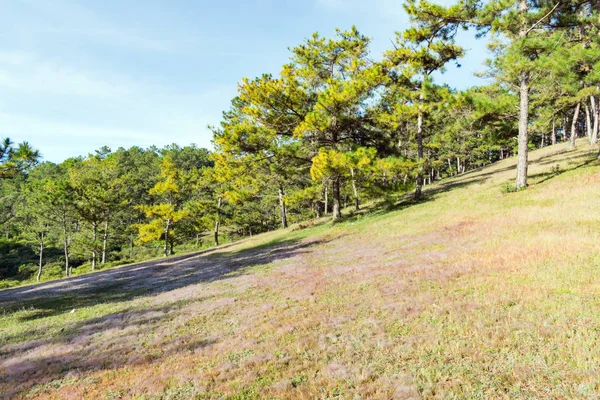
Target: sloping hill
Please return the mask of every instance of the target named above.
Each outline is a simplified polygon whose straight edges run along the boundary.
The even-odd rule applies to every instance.
[[[514,179],[514,158],[427,188],[425,201],[418,204],[402,203],[394,209],[376,209],[334,225],[322,224],[302,230],[273,232],[215,252],[161,263],[148,263],[52,283],[0,292],[0,392],[4,397],[67,398],[434,398],[438,397],[481,398],[586,398],[599,396],[598,365],[600,318],[600,261],[597,205],[600,200],[600,166],[596,160],[597,150],[580,141],[578,151],[568,152],[563,144],[531,153],[531,188],[512,194],[500,190]]]

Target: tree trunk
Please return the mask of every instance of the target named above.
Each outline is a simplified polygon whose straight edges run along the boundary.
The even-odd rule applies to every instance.
[[[591,121],[590,110],[586,102],[584,105],[585,106],[586,124],[586,132],[589,142],[592,143],[592,126]]]
[[[421,168],[422,168],[423,150],[423,101],[424,97],[422,88],[419,97],[418,107],[417,124],[417,146],[418,172],[417,179],[416,177],[415,199],[419,200],[422,196],[423,176]]]
[[[282,226],[284,229],[288,227],[287,219],[286,208],[284,200],[284,192],[282,183],[280,181],[278,190],[279,198],[279,202],[281,218]]]
[[[577,124],[579,116],[580,109],[581,107],[581,103],[578,103],[575,108],[573,118],[571,125],[571,134],[570,138],[569,149],[571,150],[575,148],[575,143],[577,135]]]
[[[40,232],[40,252],[39,257],[38,272],[36,278],[37,281],[40,281],[41,276],[42,272],[43,262],[44,240],[44,232]]]
[[[129,258],[132,259],[133,259],[133,252],[134,242],[133,235],[130,235],[129,246]]]
[[[460,159],[457,155],[456,160],[457,158],[457,175],[461,173],[461,166]]]
[[[596,101],[594,96],[591,96],[592,109],[593,119],[594,119],[592,131],[591,144],[596,144],[598,141],[599,122],[600,112],[600,106]]]
[[[108,217],[105,222],[105,226],[103,238],[103,244],[102,257],[101,264],[103,265],[106,263],[107,259],[107,250],[108,234],[109,224]]]
[[[354,196],[355,209],[358,211],[360,208],[359,198],[355,180],[354,168],[350,168],[351,176],[352,179],[351,180]]]
[[[9,235],[10,229],[8,225],[5,228],[5,238],[7,242],[9,239]]]
[[[552,145],[555,145],[556,143],[556,132],[555,121],[553,117],[552,124],[551,142]]]
[[[215,221],[214,234],[214,242],[215,246],[219,246],[219,227],[220,223],[218,219]]]
[[[327,215],[328,213],[328,185],[325,186],[324,199],[324,204],[325,202],[324,209],[324,215]]]
[[[217,206],[217,213],[215,222],[214,233],[214,240],[215,246],[219,246],[219,235],[220,215],[220,211],[222,203],[222,200],[219,196]]]
[[[340,179],[341,178],[337,177],[333,180],[333,220],[337,220],[337,219],[341,218],[340,197]]]
[[[64,247],[65,263],[65,272],[66,276],[69,276],[70,269],[69,266],[69,254],[68,237],[66,227],[64,230],[64,239],[63,243]]]
[[[91,267],[92,271],[96,271],[95,270],[97,259],[97,251],[96,247],[97,235],[97,224],[95,221],[93,224],[93,240],[92,247],[93,245],[92,252],[92,265]]]
[[[519,91],[520,103],[518,129],[518,149],[517,172],[515,187],[519,189],[527,187],[528,169],[528,128],[529,106],[529,81],[530,77],[528,72],[523,72],[520,77],[520,89]],[[524,0],[520,0],[520,8],[525,7],[525,12],[527,5],[523,6]]]
[[[163,257],[168,257],[169,243],[170,223],[170,219],[167,219],[166,221],[164,233],[165,237],[164,240]]]
[[[527,71],[520,74],[519,79],[519,95],[520,101],[519,110],[518,133],[518,146],[517,173],[515,185],[516,189],[527,188],[528,168],[528,134],[529,100],[529,95],[530,73]],[[527,0],[519,0],[518,9],[521,19],[519,34],[519,38],[525,38],[529,31],[526,15],[528,10]]]
[[[423,175],[419,172],[416,178],[416,184],[415,193],[414,197],[416,200],[421,198],[422,196],[423,179]]]

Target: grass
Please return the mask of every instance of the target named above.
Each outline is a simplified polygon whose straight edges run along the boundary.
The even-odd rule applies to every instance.
[[[596,248],[600,235],[595,207],[599,199],[600,166],[596,160],[596,150],[580,142],[577,151],[568,152],[563,144],[531,152],[530,188],[515,193],[503,189],[514,177],[514,158],[428,187],[425,200],[388,209],[375,208],[335,224],[323,223],[303,229],[272,232],[200,257],[141,268],[116,269],[38,288],[33,286],[0,293],[0,394],[7,398],[261,399],[266,398],[598,398],[600,390],[598,359],[600,323],[600,255]]]

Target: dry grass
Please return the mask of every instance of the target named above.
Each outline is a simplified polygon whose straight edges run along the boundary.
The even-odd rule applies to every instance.
[[[598,375],[600,282],[598,244],[600,236],[596,206],[599,199],[600,165],[595,161],[596,151],[581,142],[577,151],[567,152],[563,144],[532,153],[532,184],[527,191],[505,194],[500,189],[514,177],[514,159],[429,187],[426,202],[356,216],[336,225],[324,224],[291,232],[274,232],[215,253],[177,262],[109,275],[110,279],[79,281],[79,285],[55,284],[45,291],[28,289],[0,293],[0,392],[7,398],[127,398],[150,399],[226,398],[235,399],[272,398],[597,398],[600,394]]]

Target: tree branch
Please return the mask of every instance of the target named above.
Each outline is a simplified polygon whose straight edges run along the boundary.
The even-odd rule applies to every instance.
[[[525,32],[525,36],[546,18],[560,5],[560,2],[557,2],[552,9],[534,24]]]

